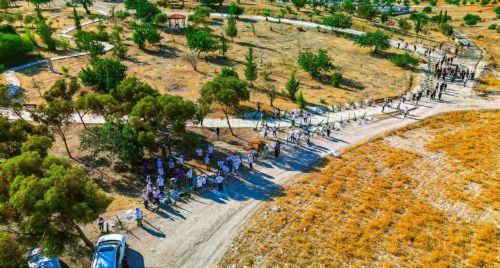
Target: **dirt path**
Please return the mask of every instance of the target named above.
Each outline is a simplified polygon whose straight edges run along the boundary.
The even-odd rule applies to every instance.
[[[131,267],[215,267],[224,253],[231,245],[231,241],[257,206],[283,191],[283,185],[291,182],[317,164],[321,157],[328,155],[333,150],[340,150],[382,133],[440,113],[456,110],[486,108],[500,109],[498,96],[491,99],[479,99],[473,92],[471,83],[465,87],[460,83],[449,84],[442,101],[423,101],[406,119],[398,115],[364,125],[351,125],[333,133],[333,139],[314,139],[311,147],[297,147],[289,145],[284,145],[284,155],[276,160],[270,160],[260,163],[255,170],[242,178],[238,178],[226,186],[223,192],[213,191],[195,197],[190,202],[179,204],[152,219],[147,219],[151,224],[142,229],[133,229],[132,234],[128,236],[130,247],[134,254],[130,258]],[[475,62],[469,59],[460,59],[461,63],[473,67]],[[217,146],[223,147],[225,142],[220,142]],[[280,138],[284,138],[287,133],[281,133]]]

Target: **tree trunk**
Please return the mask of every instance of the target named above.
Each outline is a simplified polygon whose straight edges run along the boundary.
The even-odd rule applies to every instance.
[[[84,2],[83,1],[83,6],[85,10],[86,14],[89,14],[87,15],[91,14],[91,13],[88,8],[87,4]]]
[[[228,117],[228,112],[224,109],[223,108],[224,112],[228,126],[230,131],[233,136],[236,136],[233,131],[232,127],[231,127],[229,118]]]
[[[83,125],[85,130],[88,130],[87,126],[84,121],[83,119],[83,115],[81,115],[81,113],[76,109],[75,109]]]
[[[79,225],[77,223],[73,222],[74,226],[75,224],[75,228],[77,231],[79,236],[85,243],[90,249],[93,249],[94,245],[87,237],[81,229]]]
[[[76,161],[76,160],[72,155],[69,149],[66,138],[64,132],[59,128],[61,127],[58,127],[59,135],[63,141],[63,142],[65,146],[65,148],[69,157],[70,158]]]

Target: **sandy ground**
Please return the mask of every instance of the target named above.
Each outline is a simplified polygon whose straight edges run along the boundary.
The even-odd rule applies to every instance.
[[[483,99],[476,97],[471,88],[452,83],[440,102],[425,101],[407,118],[395,116],[365,125],[351,125],[333,134],[333,139],[314,139],[311,147],[283,146],[284,155],[274,160],[260,162],[255,171],[249,172],[242,178],[237,178],[225,187],[223,192],[211,191],[200,196],[195,196],[189,203],[182,203],[152,217],[146,218],[147,224],[142,228],[133,228],[127,235],[131,251],[130,260],[131,267],[214,267],[231,244],[232,239],[256,208],[281,192],[285,183],[293,183],[294,179],[306,173],[317,164],[320,159],[334,150],[338,151],[392,129],[397,128],[436,114],[453,110],[487,108],[500,108],[498,99]],[[214,145],[217,147],[225,146],[223,141]],[[473,61],[463,62],[471,67]],[[283,138],[285,134],[281,134],[278,138]]]

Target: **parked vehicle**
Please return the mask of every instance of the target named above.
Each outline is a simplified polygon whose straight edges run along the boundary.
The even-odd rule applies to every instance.
[[[43,255],[43,252],[41,248],[36,248],[32,250],[28,253],[27,261],[28,259],[28,267],[31,268],[62,268],[64,267],[60,261],[55,257],[48,257]]]
[[[127,267],[126,256],[125,257],[126,241],[124,235],[116,234],[112,234],[101,236],[98,240],[96,246],[94,250],[94,255],[92,264],[92,268],[118,268]]]

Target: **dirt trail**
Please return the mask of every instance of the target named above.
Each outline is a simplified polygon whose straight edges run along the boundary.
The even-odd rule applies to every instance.
[[[465,87],[460,83],[449,84],[442,101],[423,101],[417,109],[413,110],[407,119],[399,115],[380,120],[364,125],[351,125],[333,133],[333,139],[314,139],[311,147],[296,147],[285,144],[283,156],[276,160],[270,160],[260,163],[255,171],[227,185],[223,192],[213,191],[196,197],[190,202],[181,204],[154,219],[147,219],[153,224],[143,229],[133,229],[133,235],[128,235],[130,247],[137,255],[130,259],[131,267],[215,267],[225,252],[231,245],[231,241],[257,206],[262,204],[283,190],[283,185],[302,175],[316,165],[321,158],[329,154],[333,150],[340,150],[382,133],[440,113],[457,110],[487,108],[499,109],[498,96],[490,99],[482,99],[473,94],[471,82]],[[461,64],[473,67],[476,62],[469,59],[461,59]],[[153,226],[163,233],[159,236],[157,231],[152,231]],[[287,133],[281,133],[280,138],[284,138]],[[221,143],[216,146],[225,146]]]

